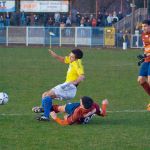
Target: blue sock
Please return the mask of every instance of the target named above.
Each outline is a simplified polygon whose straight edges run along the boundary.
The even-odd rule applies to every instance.
[[[43,98],[42,101],[42,106],[44,109],[44,116],[49,118],[49,114],[52,106],[52,98],[48,96],[47,96]]]

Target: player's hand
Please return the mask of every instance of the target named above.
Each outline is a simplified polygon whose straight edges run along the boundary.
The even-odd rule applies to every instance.
[[[50,111],[50,116],[55,120],[57,118],[57,114],[53,111],[51,113]]]
[[[56,57],[57,55],[55,52],[49,49],[48,51],[51,56]]]
[[[69,115],[67,113],[65,116],[64,114],[64,118],[66,121]]]

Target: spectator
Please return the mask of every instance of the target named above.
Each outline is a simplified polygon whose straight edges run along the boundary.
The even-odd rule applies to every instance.
[[[76,17],[76,25],[79,26],[80,26],[81,16],[79,12],[77,12]]]
[[[21,12],[21,20],[20,18],[21,22],[20,24],[23,26],[27,25],[26,24],[26,20],[25,13],[23,12]]]
[[[91,23],[89,18],[88,20],[85,21],[85,26],[89,27],[90,25],[91,27]]]
[[[5,24],[6,26],[10,26],[10,17],[8,11],[5,18]]]
[[[82,17],[80,22],[80,26],[82,27],[86,26],[84,25],[85,21],[84,17]]]
[[[66,23],[67,18],[65,17],[67,16],[63,15],[60,20],[62,20],[60,21]]]
[[[30,16],[27,16],[26,20],[27,19],[26,21],[27,23],[27,26],[30,26],[31,25],[31,21]]]
[[[66,26],[69,27],[71,26],[71,16],[68,16],[66,20]]]
[[[97,26],[103,26],[103,15],[100,11],[98,14],[97,21]]]
[[[113,12],[112,22],[113,24],[119,21],[118,17],[117,16],[116,11]]]
[[[112,24],[113,18],[111,13],[110,12],[107,18],[107,24],[108,26],[112,26]]]
[[[50,16],[47,22],[47,26],[53,26],[54,22],[52,18]]]
[[[93,18],[92,21],[92,27],[96,27],[97,23],[97,22],[96,18]]]
[[[119,20],[123,19],[123,15],[121,11],[119,11],[118,15],[117,15]]]
[[[39,19],[37,15],[35,13],[34,18],[34,24],[35,26],[38,25],[38,21]]]
[[[57,11],[54,15],[55,23],[60,23],[60,13],[58,12]]]
[[[71,17],[70,14],[67,18],[66,23],[66,31],[65,29],[66,36],[70,36],[71,34],[71,28],[67,28],[67,27],[71,27]]]
[[[4,27],[4,19],[2,15],[0,17],[0,29],[3,29]]]

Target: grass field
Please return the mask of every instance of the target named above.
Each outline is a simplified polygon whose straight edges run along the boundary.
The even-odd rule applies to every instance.
[[[136,55],[143,52],[140,50],[129,49],[125,51],[117,49],[111,49],[83,48],[84,54],[83,62],[85,67],[86,79],[79,87],[76,97],[73,101],[78,101],[81,96],[86,95],[90,96],[96,101],[100,103],[102,99],[107,98],[109,101],[108,114],[106,118],[94,117],[88,125],[75,125],[62,127],[51,120],[50,122],[39,122],[35,120],[35,114],[31,112],[31,106],[40,105],[41,95],[44,91],[60,83],[64,82],[67,69],[68,66],[56,61],[55,59],[48,55],[47,48],[26,48],[20,47],[6,48],[0,48],[0,90],[9,94],[9,102],[5,105],[0,105],[0,150],[49,150],[128,150],[150,150],[150,113],[145,111],[146,105],[150,102],[150,98],[138,84],[137,82],[138,70]],[[58,54],[66,56],[70,52],[69,48],[56,48],[55,50]],[[55,101],[54,103],[64,104],[64,102]]]

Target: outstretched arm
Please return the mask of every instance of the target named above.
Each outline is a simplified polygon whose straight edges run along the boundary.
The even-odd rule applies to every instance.
[[[66,119],[62,119],[58,118],[56,113],[53,111],[50,113],[51,116],[54,120],[55,121],[59,124],[63,126],[68,125],[69,125],[68,121]]]
[[[66,63],[64,62],[65,58],[65,57],[57,55],[55,52],[49,49],[50,50],[48,50],[50,55],[59,61],[63,63]]]

